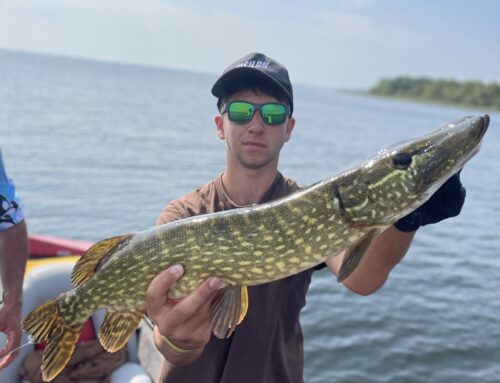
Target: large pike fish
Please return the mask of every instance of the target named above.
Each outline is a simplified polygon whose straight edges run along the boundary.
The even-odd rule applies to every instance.
[[[259,205],[184,219],[134,234],[115,237],[101,241],[89,249],[75,265],[72,275],[73,289],[33,310],[23,321],[23,326],[35,342],[48,341],[41,364],[44,381],[52,380],[66,365],[71,355],[83,324],[94,311],[103,308],[108,310],[99,333],[100,344],[111,353],[124,346],[142,318],[146,308],[146,291],[153,278],[172,264],[183,264],[186,274],[169,290],[170,298],[183,298],[208,276],[220,276],[228,285],[211,311],[212,330],[217,337],[228,337],[245,315],[248,302],[245,287],[281,279],[312,267],[345,250],[345,255],[338,279],[344,279],[354,270],[373,238],[380,232],[424,203],[446,180],[460,169],[478,150],[489,123],[489,116],[467,117],[420,138],[397,144],[382,150],[357,167],[304,189],[282,199]]]

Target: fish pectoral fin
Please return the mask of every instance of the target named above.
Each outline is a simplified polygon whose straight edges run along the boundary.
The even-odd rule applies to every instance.
[[[241,323],[247,313],[248,305],[248,292],[246,286],[231,286],[226,288],[223,294],[216,300],[211,309],[211,323],[212,331],[219,339],[228,338],[233,333],[237,325]]]
[[[357,242],[352,245],[346,249],[342,263],[338,273],[337,280],[340,282],[347,278],[356,268],[359,264],[374,238],[377,236],[380,231],[379,229],[374,229],[369,232]]]
[[[117,236],[103,240],[95,244],[86,251],[77,262],[71,274],[71,280],[74,286],[77,287],[92,277],[95,273],[102,260],[109,254],[120,244],[129,239],[133,235],[129,234],[130,235]]]
[[[108,352],[115,352],[121,349],[128,341],[138,326],[144,314],[144,310],[139,310],[135,311],[130,311],[114,312],[108,311],[105,316],[103,323],[100,328],[98,336],[101,344]]]

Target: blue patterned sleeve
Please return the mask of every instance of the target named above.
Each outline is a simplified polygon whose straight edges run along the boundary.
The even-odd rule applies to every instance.
[[[22,208],[13,183],[7,176],[3,163],[1,152],[0,149],[0,231],[5,230],[15,225],[23,220],[23,215]]]

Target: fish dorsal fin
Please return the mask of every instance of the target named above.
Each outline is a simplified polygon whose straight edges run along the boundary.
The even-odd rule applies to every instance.
[[[248,305],[248,292],[246,286],[231,286],[226,288],[223,294],[214,304],[211,309],[211,321],[212,331],[219,339],[228,338],[233,333],[237,325],[241,323],[247,313]]]
[[[145,312],[141,310],[134,311],[112,312],[108,311],[106,314],[98,335],[101,344],[108,352],[115,352],[121,349],[128,341],[138,326]]]
[[[374,238],[379,234],[380,230],[378,229],[371,230],[357,242],[356,242],[348,248],[346,249],[340,269],[337,278],[339,282],[340,282],[347,278],[356,268],[366,252]]]
[[[72,283],[76,287],[80,285],[92,277],[95,273],[100,263],[104,260],[105,256],[109,254],[120,244],[132,236],[130,233],[129,235],[117,236],[103,240],[95,244],[87,250],[77,262],[72,272],[71,279]]]

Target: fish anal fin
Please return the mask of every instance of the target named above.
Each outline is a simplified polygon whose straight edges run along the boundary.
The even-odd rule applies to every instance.
[[[128,341],[138,326],[144,314],[143,310],[139,310],[135,311],[128,311],[114,312],[108,311],[106,314],[98,335],[101,344],[108,352],[115,352],[121,349]]]
[[[211,325],[213,334],[221,339],[230,337],[236,327],[244,318],[246,314],[248,306],[248,296],[247,287],[243,286],[230,286],[225,289],[223,293],[213,305],[211,309]]]
[[[356,268],[360,262],[373,240],[378,234],[381,231],[378,229],[372,229],[368,233],[357,242],[352,245],[346,249],[344,256],[337,278],[339,282],[345,280]]]
[[[129,235],[117,236],[103,240],[95,244],[87,250],[77,262],[71,274],[71,280],[74,286],[77,287],[92,277],[95,273],[99,265],[106,255],[110,254],[118,246],[133,235]]]

